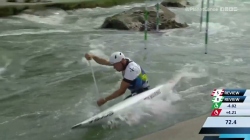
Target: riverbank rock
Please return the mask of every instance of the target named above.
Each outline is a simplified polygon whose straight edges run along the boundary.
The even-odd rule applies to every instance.
[[[101,26],[101,28],[105,28],[123,30],[143,31],[145,27],[144,28],[145,22],[144,13],[145,7],[136,7],[129,10],[115,15],[110,17],[107,17],[104,22]],[[168,29],[179,28],[183,28],[189,26],[185,23],[179,23],[175,20],[176,14],[171,11],[162,5],[160,3],[159,18],[159,23],[160,21],[159,29]],[[153,7],[148,7],[148,25],[147,27],[148,31],[156,30],[157,22],[157,14],[155,6],[151,6]]]
[[[188,1],[184,0],[163,0],[165,1],[161,2],[162,5],[166,7],[175,7],[184,8],[191,5],[190,4]]]

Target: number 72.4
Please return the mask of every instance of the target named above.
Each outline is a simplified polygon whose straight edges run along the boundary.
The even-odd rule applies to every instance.
[[[235,120],[225,120],[227,125],[228,123],[229,125],[232,124],[237,124],[237,121]]]

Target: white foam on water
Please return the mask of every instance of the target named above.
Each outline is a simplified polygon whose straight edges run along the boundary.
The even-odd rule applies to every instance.
[[[209,22],[209,30],[208,34],[210,35],[218,33],[222,33],[230,30],[230,27],[226,25],[220,24],[222,23],[213,22]],[[194,27],[198,29],[199,27],[200,29],[200,24],[197,20],[197,22],[194,22],[188,25],[191,27]],[[203,33],[201,34],[205,33],[206,24],[205,20],[203,23],[202,21],[202,29],[203,29],[201,33]],[[176,31],[177,30],[172,30],[172,32]],[[233,22],[232,24],[234,24]]]
[[[99,7],[95,8],[87,8],[75,10],[77,14],[78,13],[81,14],[83,13],[87,15],[90,14],[94,15],[94,14],[96,15],[111,14],[127,10],[131,9],[130,8],[143,6],[146,4],[144,3],[134,3],[136,4],[124,5],[118,5],[111,8],[103,8]]]
[[[38,11],[34,12],[31,14],[25,14],[25,13],[15,16],[21,18],[22,18],[26,20],[38,23],[40,23],[52,25],[60,25],[63,21],[67,15],[67,13],[65,11],[57,9],[47,9],[49,10],[42,11]]]
[[[7,120],[3,122],[0,122],[0,126],[1,125],[12,122],[19,119],[26,117],[34,116],[38,116],[42,114],[50,113],[53,111],[35,111],[37,112],[29,113],[25,113],[12,118],[12,119]]]
[[[3,61],[4,59],[5,65],[2,67],[0,67],[0,79],[2,79],[1,75],[5,73],[7,70],[9,65],[11,64],[12,60],[11,60],[5,56],[2,56]]]
[[[59,33],[68,33],[71,31],[63,30],[41,30],[39,31],[35,30],[31,30],[27,29],[25,30],[18,30],[14,31],[2,32],[4,33],[0,34],[0,37],[7,36],[14,36],[29,35],[44,34]]]
[[[67,68],[76,61],[66,61],[61,65],[66,68]]]
[[[221,60],[216,62],[211,62],[213,63],[223,65],[227,65],[227,66],[236,64],[240,64],[244,63],[243,59],[241,58],[234,58],[233,56],[229,55],[223,55],[224,57],[225,58]]]
[[[25,19],[33,22],[46,24],[53,25],[60,25],[64,19],[64,18],[57,15],[50,16],[46,17],[41,17],[34,15],[22,14],[22,18],[23,18]]]
[[[101,45],[98,41],[98,43],[91,43],[89,47],[92,49],[104,49],[107,47],[105,46],[102,44]],[[99,54],[103,55],[103,52],[99,53]],[[94,51],[95,51],[96,50],[94,50]],[[105,56],[106,56],[106,55],[105,54]]]
[[[4,73],[6,70],[6,68],[2,67],[0,67],[0,75]]]
[[[17,25],[22,23],[22,21],[14,19],[5,19],[5,20],[8,24],[12,24],[16,25],[17,23]],[[1,21],[1,20],[0,19],[0,21]]]
[[[3,75],[6,70],[6,68],[2,67],[0,67],[0,80],[1,80],[5,79],[2,77],[2,73]]]
[[[96,55],[99,57],[106,59],[110,58],[107,56],[109,55],[104,54],[104,52],[99,49],[92,49],[94,50],[90,50],[88,53]],[[97,63],[93,60],[88,61],[85,57],[82,57],[82,62],[87,65],[89,66],[89,62],[90,62],[92,66],[96,67],[97,66],[108,68],[112,68],[113,67],[101,65]]]

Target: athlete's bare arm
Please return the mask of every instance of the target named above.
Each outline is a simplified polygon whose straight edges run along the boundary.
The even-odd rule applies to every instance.
[[[92,54],[86,53],[85,56],[86,59],[89,60],[93,59],[93,60],[99,64],[103,65],[112,66],[108,60],[101,58]]]
[[[112,66],[109,61],[103,58],[101,58],[97,56],[94,55],[92,58],[99,64],[103,65]]]

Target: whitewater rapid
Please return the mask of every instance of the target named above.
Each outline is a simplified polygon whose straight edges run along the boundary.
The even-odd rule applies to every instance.
[[[106,17],[131,8],[135,6],[143,6],[145,3],[122,6],[117,6],[110,8],[81,9],[72,11],[50,10],[36,15],[22,14],[7,18],[1,19],[0,34],[0,107],[1,111],[0,124],[0,131],[4,133],[0,138],[4,140],[15,139],[22,140],[67,139],[76,140],[83,139],[92,140],[96,139],[101,140],[130,140],[170,126],[174,124],[209,112],[211,107],[211,91],[215,88],[245,88],[249,87],[249,43],[250,19],[248,15],[250,7],[249,2],[239,1],[225,1],[219,0],[215,2],[215,7],[231,6],[238,7],[239,11],[235,12],[210,12],[208,54],[204,55],[205,19],[202,32],[199,31],[200,12],[176,8],[169,8],[177,14],[178,20],[187,22],[189,27],[181,29],[166,30],[162,35],[148,34],[148,46],[149,52],[148,61],[144,62],[141,58],[143,52],[144,42],[142,32],[132,32],[98,29]],[[145,118],[135,113],[134,119],[127,122],[135,121],[134,125],[124,125],[115,129],[92,128],[75,131],[70,130],[71,126],[92,116],[101,110],[95,105],[100,96],[96,94],[88,62],[84,58],[85,52],[91,52],[106,58],[114,51],[123,51],[126,55],[144,67],[150,78],[151,87],[169,82],[174,78],[182,77],[173,90],[166,89],[166,96],[160,101],[149,103],[154,116]],[[105,67],[92,63],[96,75],[98,87],[103,96],[107,96],[119,87],[119,82],[122,78],[120,73],[114,71],[112,67]],[[200,1],[194,1],[196,8],[200,7]],[[115,104],[123,99],[119,98],[109,104]],[[37,16],[42,14],[47,16]]]

